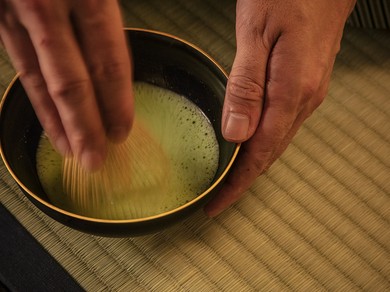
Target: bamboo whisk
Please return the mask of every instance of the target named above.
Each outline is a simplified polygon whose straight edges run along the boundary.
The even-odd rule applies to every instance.
[[[169,169],[167,157],[156,140],[152,138],[146,130],[139,122],[135,121],[131,133],[126,141],[120,144],[109,143],[107,158],[102,168],[94,172],[87,172],[75,157],[65,157],[63,161],[63,187],[74,208],[79,214],[106,219],[129,219],[153,215],[153,210],[157,204],[163,204],[167,191]]]

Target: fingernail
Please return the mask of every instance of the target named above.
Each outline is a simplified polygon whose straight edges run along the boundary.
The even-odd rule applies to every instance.
[[[88,150],[84,152],[83,152],[81,156],[81,161],[80,161],[83,168],[88,171],[96,171],[102,167],[104,160],[104,158],[102,154],[95,150]]]
[[[129,132],[129,129],[126,127],[110,127],[108,130],[107,136],[111,141],[116,143],[120,143],[126,140],[128,136]]]
[[[241,142],[247,139],[248,132],[249,128],[249,123],[250,121],[248,116],[244,114],[232,112],[229,112],[226,119],[225,126],[223,134],[225,138],[225,139],[234,141],[239,142]]]
[[[222,212],[222,210],[216,209],[211,208],[206,205],[206,207],[204,207],[204,211],[207,217],[208,216],[210,218],[216,217],[218,215]]]
[[[62,155],[69,155],[71,150],[70,145],[66,136],[62,136],[58,138],[57,138],[55,142],[55,147],[57,151],[58,152]]]

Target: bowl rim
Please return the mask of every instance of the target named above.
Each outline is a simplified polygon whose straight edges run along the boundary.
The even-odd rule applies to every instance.
[[[0,154],[7,170],[20,187],[32,198],[46,207],[69,217],[86,221],[91,222],[110,224],[119,224],[142,223],[166,217],[181,211],[201,200],[219,184],[226,176],[235,161],[242,143],[235,143],[235,147],[234,152],[228,164],[221,174],[212,185],[211,185],[204,191],[193,199],[178,207],[156,215],[138,218],[128,219],[106,219],[90,217],[77,214],[60,208],[43,199],[30,190],[17,176],[12,169],[4,154],[2,141],[0,141]],[[131,27],[124,27],[124,32],[133,31],[144,32],[169,38],[176,40],[196,50],[210,61],[227,77],[229,76],[224,69],[207,53],[195,45],[177,36],[164,32],[155,30]],[[14,85],[19,78],[20,74],[18,72],[13,78],[7,87],[2,97],[0,104],[0,116],[3,115],[3,107]]]

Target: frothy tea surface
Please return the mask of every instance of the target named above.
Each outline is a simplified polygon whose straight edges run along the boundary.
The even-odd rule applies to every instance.
[[[141,200],[132,198],[131,193],[121,196],[121,200],[113,200],[91,210],[79,210],[75,204],[64,192],[62,184],[62,157],[53,148],[45,135],[42,135],[37,152],[37,170],[42,185],[52,204],[66,210],[87,216],[104,219],[130,219],[146,217],[159,214],[176,208],[193,199],[207,188],[214,177],[218,166],[219,149],[214,130],[208,119],[196,105],[184,97],[165,89],[145,83],[137,82],[134,85],[136,114],[136,119],[144,124],[150,134],[161,147],[167,159],[167,187],[160,202],[153,200],[154,194],[148,199],[147,192]]]

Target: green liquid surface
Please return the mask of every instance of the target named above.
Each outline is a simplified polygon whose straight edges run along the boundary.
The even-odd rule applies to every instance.
[[[154,193],[150,195],[146,192],[142,199],[137,199],[130,193],[98,206],[94,206],[93,210],[80,210],[63,189],[62,180],[62,158],[53,148],[46,136],[42,135],[37,152],[37,170],[42,185],[52,204],[62,209],[82,215],[103,219],[134,219],[157,215],[176,208],[195,198],[209,187],[215,175],[218,165],[219,150],[217,140],[212,126],[202,111],[193,103],[184,97],[168,90],[145,83],[137,82],[134,85],[136,114],[136,119],[142,122],[150,134],[161,147],[167,159],[167,166],[169,170],[166,180],[167,189],[161,194]]]

